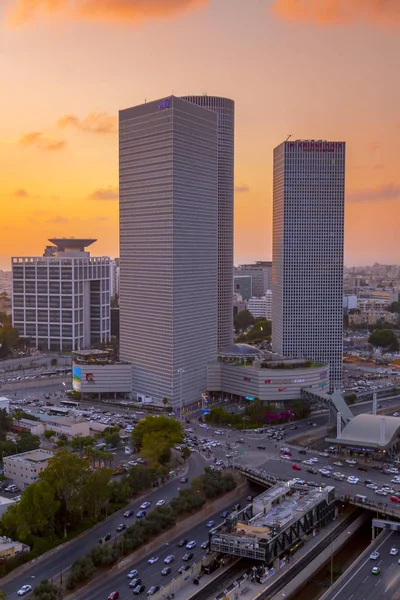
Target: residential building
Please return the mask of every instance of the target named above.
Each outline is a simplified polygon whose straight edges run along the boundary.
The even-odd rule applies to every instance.
[[[40,449],[10,456],[3,457],[4,473],[5,477],[11,479],[16,486],[21,490],[22,490],[32,483],[38,481],[40,472],[46,468],[50,459],[54,456],[52,452]]]
[[[13,540],[4,536],[0,536],[0,563],[8,560],[15,557],[22,552],[29,552],[30,548],[29,546],[21,542]],[[0,505],[1,508],[1,502]]]
[[[262,297],[252,297],[247,303],[247,308],[255,318],[262,317],[271,320],[272,318],[272,290],[267,290],[266,294]]]
[[[218,275],[218,114],[194,103],[173,96],[120,111],[119,122],[120,222],[120,358],[132,363],[132,387],[134,395],[146,395],[158,403],[166,396],[174,408],[197,401],[206,388],[206,364],[217,356]],[[232,297],[229,318],[232,326]],[[229,289],[232,296],[232,278]]]
[[[234,269],[234,276],[250,276],[252,279],[252,297],[260,297],[264,296],[267,290],[271,289],[272,267],[272,261],[258,261],[251,264],[246,264],[240,265]]]
[[[379,322],[386,323],[393,325],[397,325],[399,321],[398,313],[392,313],[388,311],[375,307],[368,310],[357,310],[357,312],[353,312],[348,314],[349,325],[374,325]]]
[[[248,275],[244,275],[240,276],[234,276],[234,293],[239,294],[242,298],[242,300],[249,300],[253,296],[252,291],[252,277]]]
[[[84,249],[97,241],[93,239],[56,238],[48,240],[54,245],[47,248],[42,257],[12,257],[13,293],[13,324],[18,330],[21,337],[29,338],[38,349],[62,352],[88,347],[99,342],[108,342],[110,338],[110,259],[106,257],[93,257]]]
[[[218,227],[217,231],[218,243],[218,296],[217,319],[217,345],[220,350],[233,342],[232,299],[232,292],[234,249],[234,112],[235,108],[234,101],[230,99],[203,94],[198,96],[184,96],[183,99],[204,108],[217,114],[218,124],[217,138],[218,154],[217,160],[218,182]]]
[[[279,354],[330,364],[330,390],[341,389],[342,370],[343,288],[344,195],[345,189],[345,142],[303,141],[285,141],[274,150],[273,223],[272,348]]]

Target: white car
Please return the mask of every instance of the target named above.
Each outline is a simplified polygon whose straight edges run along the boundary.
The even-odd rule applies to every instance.
[[[32,591],[32,586],[28,584],[26,585],[24,585],[18,590],[17,595],[20,596],[24,596]]]
[[[396,547],[392,547],[390,551],[390,555],[395,556],[398,554],[398,549]]]
[[[285,454],[283,454],[279,457],[282,459],[289,460],[291,460],[291,457]]]
[[[158,502],[157,500],[156,506],[161,506],[165,505],[165,500],[161,499]]]
[[[320,460],[316,457],[312,457],[310,460],[314,463],[318,463],[319,461]]]
[[[350,476],[347,478],[347,482],[351,484],[357,484],[359,481],[360,480],[356,477],[354,476]]]
[[[148,563],[150,564],[154,564],[160,559],[156,556],[154,556],[149,559],[148,558]]]
[[[326,452],[320,452],[319,455],[321,457],[329,457],[329,454]]]
[[[193,541],[189,541],[186,545],[187,550],[188,549],[192,549],[196,547],[196,541],[192,540]]]
[[[141,504],[140,509],[145,510],[143,509],[147,509],[150,506],[151,502],[147,501],[146,501]]]
[[[369,485],[368,483],[366,487],[369,489],[376,490],[378,489],[378,486],[374,483],[370,483]]]
[[[310,466],[314,464],[312,460],[308,459],[307,459],[303,461],[302,460],[303,464],[310,465]]]
[[[386,491],[381,489],[377,489],[376,491],[375,489],[375,492],[377,495],[386,496],[388,495]]]
[[[378,551],[375,551],[371,553],[369,558],[373,560],[377,560],[378,559],[380,555]]]
[[[348,465],[356,465],[357,463],[357,461],[353,459],[347,459],[346,462]]]
[[[336,461],[332,464],[339,467],[342,467],[343,465],[344,464],[340,461]]]

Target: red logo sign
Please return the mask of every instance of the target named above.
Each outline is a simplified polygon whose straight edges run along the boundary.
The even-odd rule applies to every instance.
[[[265,384],[271,384],[272,382],[272,380],[268,379],[266,381],[265,379]]]
[[[251,379],[247,377],[243,377],[244,381],[249,382],[251,382]]]
[[[278,392],[281,392],[285,390],[287,388],[278,388]]]
[[[94,382],[94,374],[92,373],[87,373],[86,376],[86,382]]]

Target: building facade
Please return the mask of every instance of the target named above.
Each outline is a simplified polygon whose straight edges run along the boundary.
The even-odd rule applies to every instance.
[[[21,490],[25,488],[30,484],[39,480],[39,473],[47,467],[49,460],[53,457],[53,453],[49,451],[41,449],[27,452],[11,456],[4,457],[3,461],[4,467],[4,475],[12,480],[15,485]]]
[[[252,280],[251,276],[234,276],[234,294],[239,294],[242,298],[242,300],[247,301],[253,296],[252,291]]]
[[[159,401],[166,396],[174,408],[196,401],[206,389],[206,368],[209,361],[215,359],[217,352],[218,286],[218,114],[211,110],[172,96],[121,111],[119,116],[120,226],[120,357],[132,363],[132,390],[134,395],[141,394]],[[232,279],[230,285],[230,317],[232,321]]]
[[[13,292],[13,324],[18,330],[21,337],[30,338],[37,348],[42,350],[67,351],[88,347],[95,343],[110,341],[110,266],[108,257],[92,257],[84,249],[96,241],[91,239],[50,239],[54,246],[48,247],[43,257],[12,257]]]
[[[262,317],[268,320],[272,319],[272,290],[267,290],[266,294],[262,297],[251,297],[247,304],[247,308],[255,318]]]
[[[217,341],[218,349],[222,349],[233,342],[233,324],[232,317],[233,301],[232,294],[234,247],[234,112],[235,106],[233,100],[227,98],[204,95],[198,96],[185,96],[183,99],[216,113],[218,120],[218,132],[217,136],[218,152],[217,164],[218,176],[218,292]]]
[[[255,297],[260,297],[264,296],[267,290],[271,289],[272,273],[272,261],[259,261],[249,264],[244,264],[234,268],[234,273],[235,277],[242,276],[250,276],[252,279],[252,295]]]
[[[345,142],[307,141],[286,141],[274,149],[273,220],[273,281],[272,318],[273,324],[272,339],[273,349],[276,353],[329,363],[332,390],[341,388],[342,370],[343,284],[344,209],[345,183]]]
[[[100,399],[104,398],[130,397],[132,390],[132,367],[131,363],[114,360],[109,353],[97,350],[88,350],[73,352],[73,360],[72,371],[73,379],[72,384],[73,390],[81,394],[81,399],[96,396]]]

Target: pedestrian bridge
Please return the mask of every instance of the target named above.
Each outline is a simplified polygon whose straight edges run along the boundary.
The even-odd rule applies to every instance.
[[[311,388],[302,388],[301,392],[302,398],[310,404],[318,406],[320,408],[322,407],[335,412],[336,414],[340,414],[343,425],[346,425],[354,416],[340,391],[337,390],[331,394],[321,392]]]

